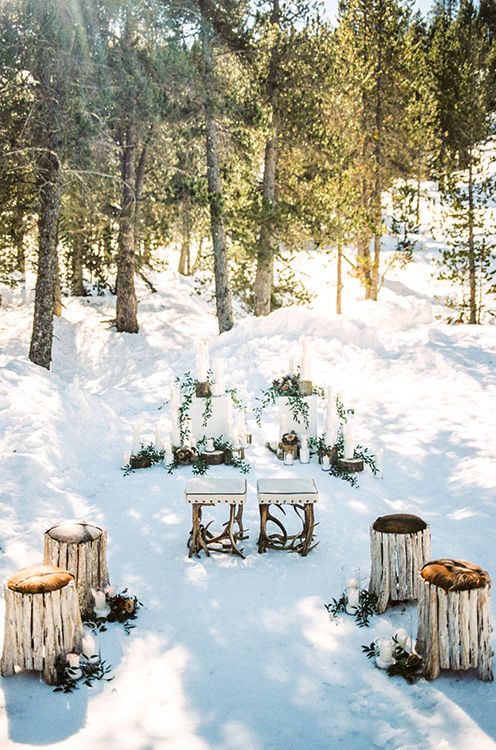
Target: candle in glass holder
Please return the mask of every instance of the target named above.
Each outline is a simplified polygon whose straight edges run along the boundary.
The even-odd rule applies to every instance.
[[[345,594],[347,602],[345,607],[347,614],[355,614],[356,611],[359,605],[359,599],[360,593],[358,588],[348,588],[345,590]]]
[[[99,661],[98,649],[97,648],[96,639],[89,633],[83,637],[82,642],[82,652],[86,659],[91,663],[95,663]]]
[[[98,590],[92,589],[92,593],[94,601],[94,608],[100,610],[104,609],[106,605],[106,597],[104,592]]]
[[[76,681],[82,677],[83,673],[80,667],[80,658],[79,654],[74,653],[70,653],[66,655],[66,660],[70,671],[69,673],[70,679]]]
[[[215,450],[214,445],[214,439],[212,438],[208,438],[206,442],[206,452],[212,452]]]
[[[294,457],[292,453],[288,452],[287,451],[284,455],[284,464],[287,465],[293,465],[294,463]]]
[[[344,459],[351,459],[354,457],[355,443],[354,439],[353,430],[351,424],[347,423],[343,429],[344,453]]]
[[[379,656],[382,662],[391,662],[393,659],[393,653],[394,645],[392,641],[386,640],[385,639],[380,642]]]
[[[324,471],[329,471],[330,469],[330,458],[327,454],[322,456],[321,465],[321,469]]]
[[[303,444],[300,449],[300,453],[299,457],[302,464],[306,464],[309,463],[310,459],[310,454],[309,450],[308,445],[303,446]]]

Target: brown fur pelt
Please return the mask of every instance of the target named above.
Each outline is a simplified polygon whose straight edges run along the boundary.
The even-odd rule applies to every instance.
[[[298,435],[293,431],[288,433],[283,434],[281,438],[281,442],[283,446],[297,446],[299,441],[298,440]]]
[[[475,564],[463,560],[445,559],[444,558],[426,563],[421,570],[421,574],[424,579],[430,583],[444,589],[446,591],[466,590],[480,588],[490,584],[490,577],[488,573]]]

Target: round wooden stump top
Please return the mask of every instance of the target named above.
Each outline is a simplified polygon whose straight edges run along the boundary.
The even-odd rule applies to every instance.
[[[399,513],[401,514],[393,514],[382,516],[377,518],[373,525],[373,530],[385,533],[398,534],[407,534],[420,532],[427,528],[426,522],[416,515]]]
[[[488,573],[475,564],[463,560],[445,559],[441,559],[427,562],[421,570],[421,575],[424,580],[447,591],[467,590],[471,589],[482,588],[490,583],[490,577]]]
[[[41,564],[21,569],[7,580],[7,587],[11,590],[21,593],[29,594],[46,593],[64,588],[67,585],[74,580],[74,576],[66,570],[52,565]]]
[[[102,533],[102,529],[94,524],[84,521],[67,521],[59,524],[49,529],[46,533],[53,539],[59,542],[66,543],[74,543],[78,544],[93,541],[99,538]]]

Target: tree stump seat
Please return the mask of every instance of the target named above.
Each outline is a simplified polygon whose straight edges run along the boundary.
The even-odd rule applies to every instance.
[[[57,661],[67,653],[80,649],[82,641],[82,625],[77,594],[74,582],[74,576],[68,571],[52,565],[41,564],[19,570],[4,584],[5,612],[5,621],[3,651],[0,666],[0,672],[4,677],[14,674],[16,666],[26,669],[41,671],[44,679],[49,684],[57,684]]]
[[[419,578],[418,627],[416,649],[424,658],[424,673],[427,679],[435,679],[442,669],[461,670],[476,669],[480,680],[493,681],[492,663],[490,609],[490,595],[491,581],[488,573],[475,564],[462,560],[444,558],[427,562],[421,569]]]
[[[86,613],[92,611],[94,602],[91,590],[106,587],[109,582],[109,576],[106,557],[107,537],[107,532],[100,527],[87,521],[65,521],[52,527],[45,532],[44,539],[44,563],[57,566],[69,571],[74,576],[81,612]]]
[[[208,557],[211,552],[234,554],[244,558],[243,551],[238,545],[239,541],[247,538],[243,525],[243,509],[246,498],[247,486],[246,479],[238,478],[197,477],[188,481],[185,490],[185,502],[192,505],[192,527],[188,541],[189,557],[195,556],[199,557],[202,549]],[[220,504],[229,504],[229,518],[221,531],[214,533],[209,528],[212,522],[202,524],[202,510],[204,506],[213,506]]]
[[[314,505],[318,500],[318,491],[313,479],[274,478],[258,480],[257,489],[260,517],[260,532],[258,542],[258,553],[265,553],[268,549],[277,550],[287,550],[305,556],[317,545],[313,544],[315,523]],[[291,505],[302,522],[302,531],[292,535],[288,534],[285,527],[280,519],[271,513],[271,505],[280,506],[283,513],[285,513],[283,505]],[[279,531],[272,534],[267,533],[267,523],[275,525]]]
[[[377,609],[378,614],[384,612],[391,601],[415,601],[418,597],[418,573],[431,554],[431,543],[430,528],[424,520],[413,514],[400,513],[381,516],[376,519],[370,528],[371,548],[371,573],[368,592],[376,594],[378,598]]]

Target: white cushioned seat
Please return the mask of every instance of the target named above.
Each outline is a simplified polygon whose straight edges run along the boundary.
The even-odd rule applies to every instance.
[[[208,477],[196,477],[189,480],[186,485],[185,492],[185,502],[192,504],[216,504],[220,503],[239,504],[243,504],[246,500],[247,484],[246,479],[237,477],[228,478]]]
[[[313,479],[282,478],[274,478],[272,479],[262,479],[258,480],[257,487],[258,500],[260,504],[290,504],[301,505],[318,502],[318,491],[315,483]]]

